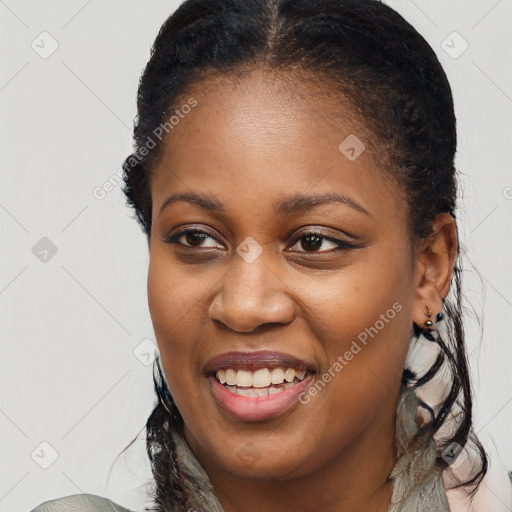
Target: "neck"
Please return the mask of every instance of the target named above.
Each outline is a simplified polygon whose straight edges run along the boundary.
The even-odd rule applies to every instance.
[[[373,423],[348,446],[315,471],[294,479],[275,479],[259,480],[240,478],[225,471],[203,451],[185,426],[185,436],[208,476],[219,501],[226,512],[288,512],[291,508],[313,512],[387,512],[393,490],[392,483],[388,478],[396,461],[394,444],[395,420],[394,414],[396,401],[389,397],[393,403],[383,407]]]

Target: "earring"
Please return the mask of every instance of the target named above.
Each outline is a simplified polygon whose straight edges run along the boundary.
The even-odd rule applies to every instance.
[[[427,315],[427,320],[424,322],[424,326],[428,328],[432,327],[433,325],[433,321],[431,320],[432,316],[432,313],[429,307],[427,305],[426,309],[427,309],[426,317]]]

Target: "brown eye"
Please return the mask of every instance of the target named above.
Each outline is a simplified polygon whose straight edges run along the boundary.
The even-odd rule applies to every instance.
[[[317,251],[321,246],[324,238],[316,235],[308,235],[301,238],[301,246],[304,250],[309,251]]]
[[[198,232],[189,232],[182,235],[185,239],[188,245],[195,246],[200,246],[205,239],[210,238],[206,234]]]
[[[299,237],[291,248],[291,251],[311,253],[327,253],[342,249],[349,249],[354,247],[353,245],[341,240],[326,237],[320,234],[314,233],[307,233]]]
[[[165,239],[166,243],[179,245],[183,247],[194,248],[224,248],[217,240],[207,233],[197,230],[188,230],[186,231],[182,231],[170,236]]]

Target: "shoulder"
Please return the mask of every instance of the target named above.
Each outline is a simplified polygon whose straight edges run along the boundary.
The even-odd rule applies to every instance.
[[[30,512],[133,512],[108,499],[92,494],[75,494],[48,501],[42,503]]]
[[[446,490],[451,512],[506,512],[512,510],[512,476],[509,472],[499,456],[495,446],[491,448],[487,447],[487,451],[489,456],[489,469],[482,481],[472,500],[469,499],[467,493],[463,488]],[[471,462],[469,458],[467,462]]]

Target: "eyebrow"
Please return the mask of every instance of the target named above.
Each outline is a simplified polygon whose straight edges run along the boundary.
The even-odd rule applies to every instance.
[[[313,194],[314,195],[297,193],[288,197],[285,199],[274,203],[273,206],[277,213],[284,215],[290,215],[296,213],[303,213],[313,208],[318,205],[333,203],[339,203],[347,206],[359,212],[369,216],[372,215],[364,208],[347,195],[333,193]]]
[[[368,216],[372,216],[369,212],[347,195],[333,193],[313,194],[307,194],[297,193],[273,203],[273,207],[276,212],[283,216],[306,212],[319,205],[334,203],[340,203]],[[159,214],[167,207],[172,204],[180,201],[190,203],[210,212],[225,213],[225,204],[216,197],[208,194],[186,193],[179,193],[172,195],[165,200],[160,208]]]

